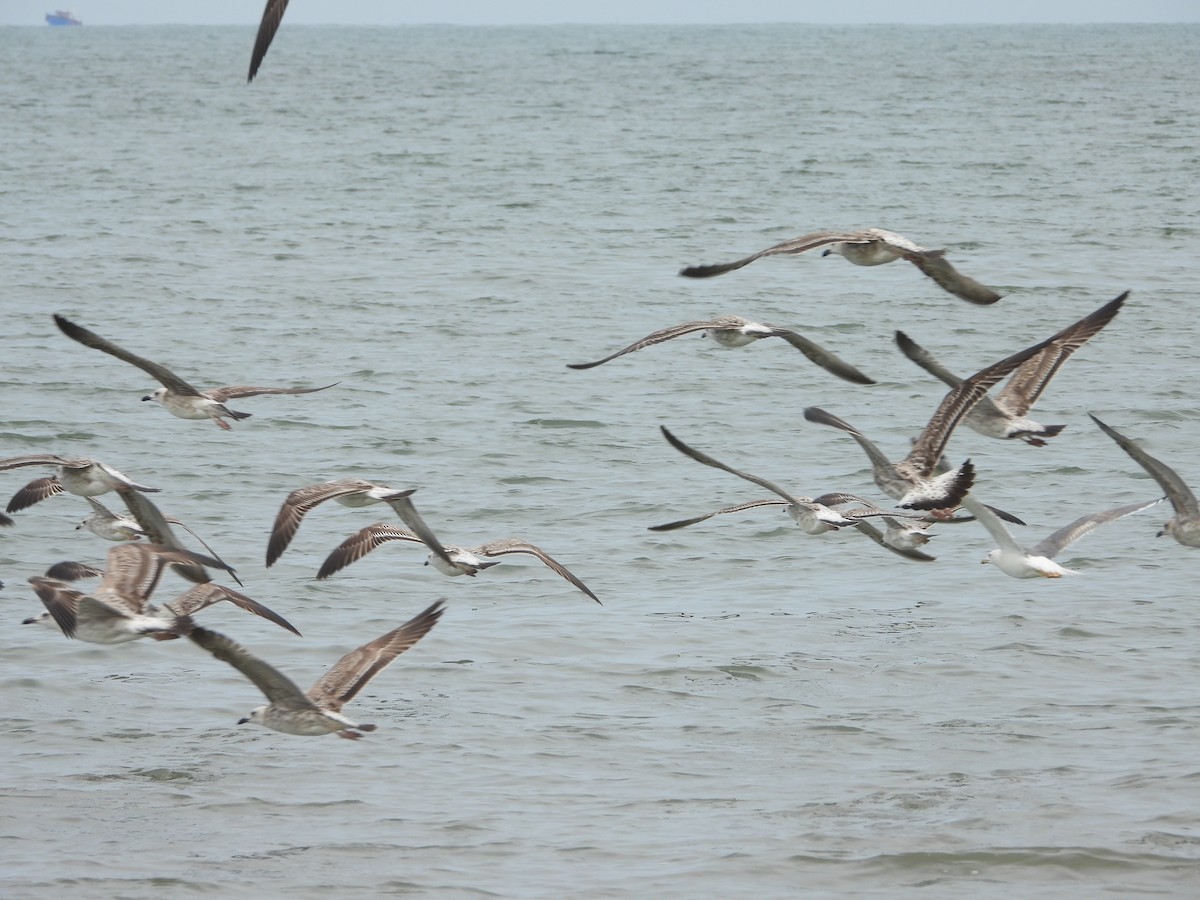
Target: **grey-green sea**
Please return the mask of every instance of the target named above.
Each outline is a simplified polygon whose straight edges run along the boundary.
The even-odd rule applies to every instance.
[[[978,523],[934,526],[927,564],[890,554],[851,529],[810,537],[776,506],[728,514],[668,533],[648,527],[769,495],[752,484],[685,458],[662,439],[660,425],[715,458],[808,497],[841,490],[885,502],[850,436],[803,420],[810,405],[841,415],[899,460],[948,389],[896,352],[901,329],[963,376],[1037,342],[1129,289],[1123,312],[1060,370],[1032,414],[1067,428],[1043,448],[956,431],[947,458],[977,467],[976,495],[1025,519],[1017,540],[1031,545],[1077,516],[1162,495],[1157,485],[1087,418],[1094,412],[1199,486],[1200,27],[1186,26],[292,27],[285,21],[254,84],[244,82],[254,27],[9,28],[0,30],[0,458],[45,452],[99,458],[140,482],[237,569],[247,594],[289,618],[303,639],[222,603],[196,615],[307,688],[343,654],[444,599],[442,622],[370,682],[344,712],[379,728],[358,741],[281,734],[237,721],[265,700],[252,682],[187,640],[91,645],[22,622],[42,609],[26,580],[65,558],[102,565],[110,545],[77,526],[90,510],[69,493],[17,513],[0,535],[0,692],[0,894],[11,898],[326,897],[1194,897],[1200,888],[1200,554],[1156,534],[1172,513],[1166,504],[1099,528],[1062,552],[1069,578],[1017,580],[979,562],[996,544]],[[599,606],[530,556],[511,556],[474,578],[444,578],[411,543],[388,544],[325,581],[314,577],[325,555],[356,529],[395,518],[387,507],[315,507],[278,563],[265,567],[266,536],[288,491],[347,476],[406,489],[438,536],[465,547],[512,535],[541,546],[598,594]],[[905,262],[865,269],[819,253],[764,259],[716,279],[678,278],[681,266],[729,261],[809,231],[870,227],[902,233],[1005,295],[990,307],[961,302]],[[158,383],[138,368],[63,337],[56,312],[202,386],[339,384],[318,394],[245,398],[231,432],[140,402]],[[729,351],[693,334],[574,371],[660,328],[726,314],[794,329],[872,376],[874,386],[841,382],[777,339]],[[50,468],[0,471],[0,501]],[[156,600],[187,587],[169,574]]]

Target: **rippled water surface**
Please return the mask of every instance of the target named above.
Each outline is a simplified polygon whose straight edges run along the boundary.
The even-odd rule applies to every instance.
[[[1043,449],[956,433],[948,453],[978,466],[977,494],[1027,519],[1026,544],[1084,513],[1156,496],[1157,488],[1085,415],[1094,412],[1199,483],[1200,412],[1196,411],[1200,29],[1189,27],[290,28],[285,24],[256,83],[243,84],[252,28],[0,29],[2,338],[0,456],[47,452],[94,456],[163,491],[154,497],[238,567],[248,593],[296,622],[303,639],[221,605],[201,615],[306,686],[343,653],[444,597],[444,620],[346,708],[380,729],[361,741],[294,737],[234,723],[262,700],[251,682],[186,641],[93,646],[19,624],[40,607],[24,580],[65,557],[101,563],[108,545],[76,526],[88,508],[70,495],[22,511],[0,537],[3,610],[0,893],[13,897],[328,896],[549,897],[1194,895],[1200,878],[1197,552],[1154,534],[1169,515],[1163,506],[1096,531],[1061,555],[1076,577],[1020,582],[978,562],[994,543],[976,524],[938,527],[929,565],[903,561],[851,532],[810,538],[772,507],[656,534],[648,526],[766,495],[756,487],[680,456],[659,435],[660,424],[721,460],[809,495],[840,489],[879,498],[864,456],[848,436],[803,421],[803,408],[818,404],[858,425],[896,459],[945,391],[895,351],[893,330],[903,329],[964,375],[1048,335],[1130,288],[1123,313],[1059,372],[1035,415],[1068,428]],[[267,533],[283,496],[298,486],[351,475],[406,488],[444,539],[468,545],[515,534],[546,548],[600,595],[600,607],[532,560],[515,556],[475,579],[440,577],[412,545],[388,545],[325,582],[312,578],[329,549],[384,512],[318,506],[276,567],[262,565]],[[677,278],[680,265],[728,260],[812,229],[882,226],[946,251],[961,269],[1007,295],[988,308],[957,301],[904,262],[867,270],[834,258],[769,259],[708,282]],[[200,385],[341,383],[326,393],[239,401],[252,416],[227,433],[138,401],[156,384],[138,369],[63,338],[50,313],[60,312]],[[730,313],[797,329],[876,378],[869,388],[835,380],[778,340],[728,352],[690,335],[586,371],[567,370],[670,324]],[[25,468],[1,474],[5,493],[46,472]]]

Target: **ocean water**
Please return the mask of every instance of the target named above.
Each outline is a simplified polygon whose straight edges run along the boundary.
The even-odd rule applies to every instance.
[[[660,437],[660,424],[724,462],[811,495],[842,489],[880,499],[865,458],[848,436],[802,419],[813,404],[843,416],[899,458],[945,391],[894,349],[901,328],[964,375],[1047,336],[1129,288],[1125,310],[1060,371],[1033,415],[1068,427],[1044,449],[956,432],[948,453],[978,466],[977,495],[1024,517],[1027,544],[1082,514],[1158,495],[1157,486],[1086,417],[1091,411],[1200,484],[1197,339],[1200,28],[1188,27],[815,27],[307,28],[284,25],[254,85],[244,84],[253,28],[0,29],[4,153],[0,160],[0,457],[43,452],[94,456],[157,488],[159,507],[187,522],[239,569],[247,593],[294,621],[303,640],[221,604],[201,616],[306,686],[342,654],[443,598],[449,609],[435,630],[373,680],[346,712],[380,727],[362,741],[294,737],[235,722],[263,700],[251,682],[186,641],[91,646],[20,623],[41,608],[24,579],[65,558],[101,563],[109,545],[74,526],[89,512],[79,497],[59,496],[18,514],[0,537],[3,614],[0,892],[9,897],[332,896],[541,897],[1194,896],[1200,883],[1197,552],[1154,534],[1171,513],[1162,506],[1097,530],[1061,554],[1076,577],[1020,582],[978,562],[994,544],[978,525],[937,527],[931,564],[905,562],[852,533],[804,536],[779,509],[756,510],[661,534],[646,527],[766,495],[750,484],[682,457]],[[443,539],[469,545],[512,534],[541,545],[599,594],[598,606],[530,558],[512,557],[475,579],[444,579],[409,545],[388,545],[325,582],[312,576],[337,542],[385,513],[328,504],[314,509],[277,565],[262,565],[270,522],[290,489],[348,475],[406,488]],[[707,282],[677,278],[680,265],[726,261],[811,230],[873,226],[905,233],[1006,295],[992,307],[963,304],[904,263],[865,269],[817,254],[764,261]],[[198,384],[340,384],[326,393],[239,401],[251,417],[226,432],[138,401],[156,385],[143,371],[63,338],[50,319],[57,311]],[[725,313],[796,328],[877,379],[868,388],[838,381],[777,340],[730,352],[690,335],[585,371],[567,370],[669,325]],[[5,493],[45,471],[0,472]]]

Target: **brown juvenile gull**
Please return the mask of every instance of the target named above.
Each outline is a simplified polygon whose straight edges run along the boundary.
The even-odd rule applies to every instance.
[[[266,567],[272,566],[289,545],[306,514],[318,505],[329,500],[334,500],[345,507],[357,508],[375,504],[394,501],[412,494],[416,489],[399,490],[355,478],[346,478],[295,489],[287,495],[274,521],[266,552]]]
[[[1099,420],[1093,415],[1089,414],[1098,427],[1112,439],[1159,484],[1175,511],[1175,516],[1163,525],[1157,536],[1170,535],[1180,544],[1191,547],[1200,547],[1200,507],[1194,494],[1180,476],[1171,468],[1148,453],[1135,442]]]
[[[329,389],[338,383],[316,388],[292,388],[232,386],[200,391],[162,365],[134,354],[55,313],[54,320],[64,334],[84,345],[99,350],[138,367],[159,381],[164,386],[143,397],[143,401],[156,401],[176,417],[197,420],[210,419],[223,430],[231,429],[225,418],[238,420],[248,418],[252,414],[230,410],[224,401],[268,394],[304,394]]]
[[[974,514],[988,531],[999,546],[991,551],[980,561],[985,564],[992,563],[1005,574],[1015,578],[1059,578],[1067,574],[1077,574],[1077,570],[1065,568],[1052,558],[1074,541],[1103,524],[1140,511],[1162,502],[1162,498],[1127,505],[1084,516],[1059,529],[1037,544],[1027,549],[1018,545],[1001,521],[988,508],[971,497],[966,497],[962,505]]]
[[[1075,351],[1106,326],[1116,316],[1129,294],[1127,290],[1116,298],[1062,331],[1039,353],[1030,358],[1016,370],[994,400],[985,395],[966,416],[963,424],[982,435],[998,439],[1020,439],[1033,446],[1045,446],[1045,440],[1060,433],[1065,425],[1043,425],[1029,418],[1028,413],[1054,376]],[[927,351],[901,331],[896,331],[895,340],[905,356],[953,388],[963,381],[947,370]]]
[[[818,535],[848,526],[854,527],[888,549],[908,558],[923,561],[932,561],[932,557],[884,542],[876,530],[878,537],[871,535],[870,530],[861,527],[867,517],[891,515],[908,517],[913,514],[879,509],[868,502],[854,495],[839,493],[826,494],[816,498],[796,497],[777,485],[763,478],[735,469],[688,445],[672,434],[667,428],[659,426],[666,440],[678,451],[701,463],[727,472],[764,488],[780,496],[788,513],[805,534]],[[744,504],[704,516],[656,527],[651,530],[667,530],[692,524],[719,513],[766,504],[761,501],[753,504]],[[852,502],[863,504],[858,508],[843,511],[834,508]]]
[[[263,60],[280,25],[283,16],[288,4],[288,0],[267,0],[256,37],[249,69],[247,82],[252,82]]]
[[[687,322],[657,331],[604,358],[588,363],[566,365],[572,369],[588,369],[643,348],[698,331],[723,347],[730,348],[742,347],[764,338],[779,337],[803,353],[808,359],[829,372],[845,380],[861,384],[875,384],[876,382],[816,343],[791,330],[777,326],[757,323],[737,316],[723,316],[709,320]]]
[[[0,471],[27,466],[41,465],[57,467],[57,473],[53,476],[36,479],[19,490],[8,503],[6,512],[18,512],[40,501],[64,492],[86,497],[95,497],[114,490],[131,490],[147,492],[158,492],[162,489],[137,484],[120,472],[102,462],[84,457],[65,457],[52,454],[31,454],[0,459]]]
[[[870,458],[876,483],[885,493],[897,500],[900,507],[936,511],[941,518],[959,504],[974,482],[975,472],[970,460],[942,474],[935,474],[935,469],[956,426],[995,383],[1016,369],[1059,337],[1060,333],[980,370],[947,393],[903,460],[893,463],[859,431],[840,418],[815,406],[804,410],[806,420],[847,431],[859,444]]]
[[[822,255],[836,254],[859,266],[875,266],[901,259],[907,259],[949,293],[975,304],[987,305],[998,301],[1002,295],[957,271],[945,258],[945,251],[925,249],[899,234],[876,228],[869,228],[861,231],[821,231],[788,240],[730,263],[688,267],[681,270],[679,274],[687,277],[702,278],[716,276],[742,267],[762,257],[776,255],[795,255],[822,247],[826,248]]]
[[[400,541],[425,544],[431,552],[425,563],[432,563],[437,570],[448,576],[468,575],[473,577],[480,571],[498,565],[500,561],[489,558],[509,554],[524,554],[534,556],[548,568],[599,604],[597,596],[564,566],[540,548],[520,538],[502,538],[471,548],[442,544],[425,523],[406,496],[399,502],[407,506],[402,518],[412,530],[406,530],[384,523],[377,523],[357,531],[332,551],[322,565],[317,575],[318,580],[327,578],[385,543]]]
[[[28,579],[46,608],[46,612],[25,620],[25,624],[57,625],[64,635],[93,643],[119,643],[150,635],[162,640],[179,636],[192,627],[191,615],[218,602],[229,601],[240,608],[273,622],[298,635],[298,631],[284,618],[260,603],[228,587],[210,583],[196,585],[159,609],[149,603],[149,597],[156,587],[168,563],[187,563],[219,567],[216,560],[185,550],[147,543],[124,544],[110,549],[103,572],[83,564],[68,562],[55,564],[42,576]],[[101,577],[101,584],[89,594],[67,586],[64,581],[97,576]]]
[[[435,625],[444,611],[441,601],[437,601],[408,622],[346,654],[306,692],[302,692],[289,678],[224,635],[196,626],[189,635],[190,639],[218,659],[231,665],[256,685],[270,702],[253,710],[237,723],[254,722],[283,733],[308,736],[335,733],[344,738],[357,739],[376,728],[375,724],[359,724],[341,715],[343,705],[353,699],[370,680],[392,662],[395,657],[411,647]]]

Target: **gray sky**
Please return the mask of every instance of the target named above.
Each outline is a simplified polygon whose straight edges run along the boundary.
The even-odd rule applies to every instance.
[[[292,0],[283,24],[367,24],[390,25],[432,23],[470,24],[581,23],[718,23],[741,22],[885,23],[939,24],[970,23],[1136,22],[1200,22],[1199,0],[1008,0],[978,4],[961,0],[843,0],[648,0],[559,0]],[[0,0],[0,25],[41,25],[45,13],[59,7],[72,10],[86,25],[163,24],[258,24],[265,0],[9,0]]]

